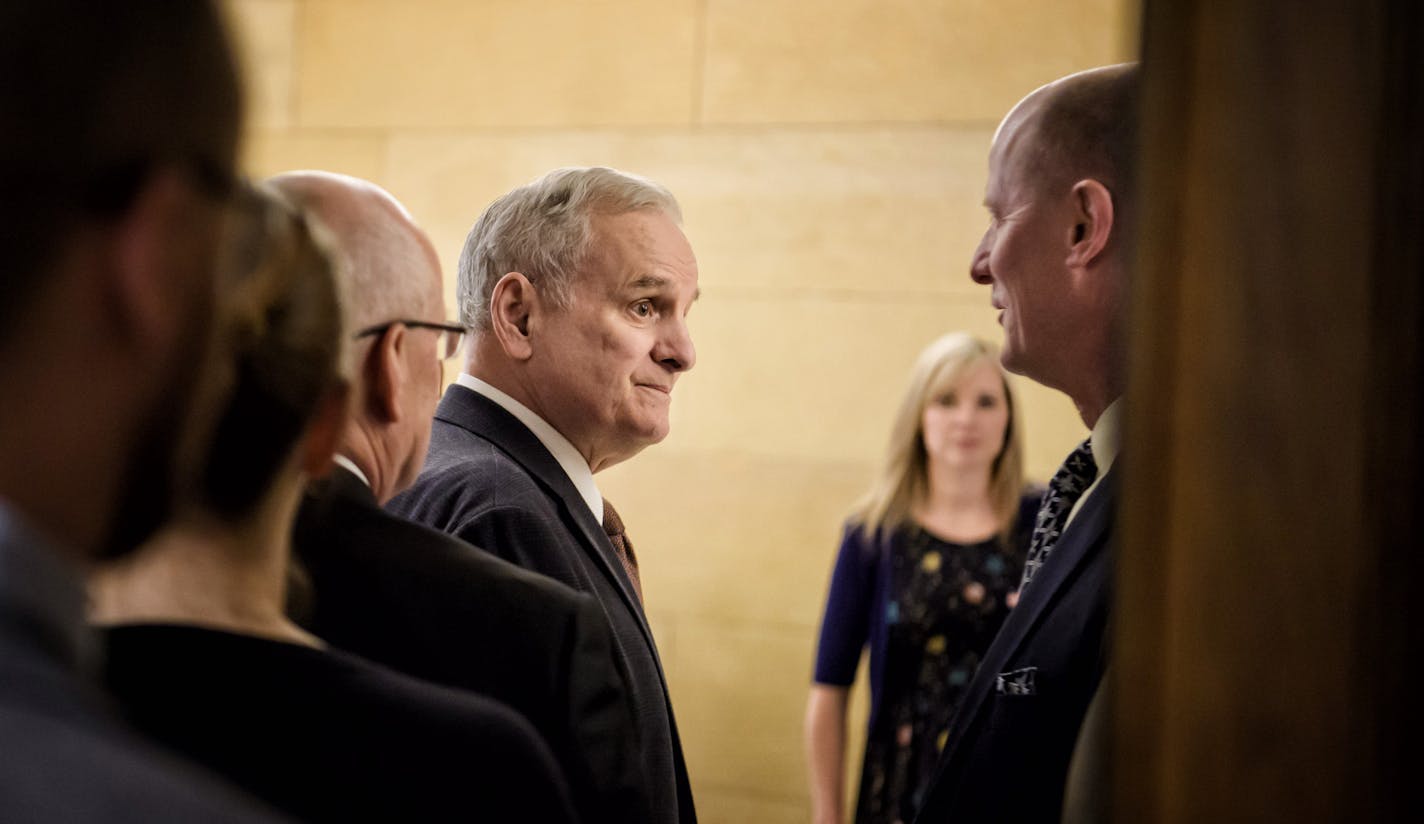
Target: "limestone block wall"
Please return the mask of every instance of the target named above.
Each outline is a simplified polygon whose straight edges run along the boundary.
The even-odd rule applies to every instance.
[[[969,257],[985,225],[982,200],[987,150],[997,121],[1023,93],[1069,71],[1132,58],[1136,48],[1136,7],[1125,0],[230,0],[254,97],[245,164],[257,177],[293,168],[322,168],[372,179],[402,199],[430,233],[442,257],[453,313],[454,267],[465,232],[491,198],[555,166],[607,164],[657,178],[678,195],[701,270],[702,297],[690,319],[700,359],[675,392],[672,434],[664,443],[599,477],[623,514],[640,554],[648,606],[668,673],[701,815],[705,822],[801,822],[808,811],[800,726],[819,616],[842,515],[869,477],[912,358],[927,341],[952,328],[1000,337],[986,289],[968,280]],[[1065,398],[1021,380],[1030,475],[1044,479],[1085,432]],[[853,704],[851,790],[865,707],[863,684]]]

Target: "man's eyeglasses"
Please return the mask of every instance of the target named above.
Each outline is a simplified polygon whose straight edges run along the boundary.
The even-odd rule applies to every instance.
[[[393,326],[400,325],[413,329],[429,329],[440,333],[437,350],[442,361],[452,358],[461,351],[466,333],[465,327],[455,324],[402,319],[391,321],[366,328],[356,333],[352,338],[357,339],[365,337],[382,335]]]

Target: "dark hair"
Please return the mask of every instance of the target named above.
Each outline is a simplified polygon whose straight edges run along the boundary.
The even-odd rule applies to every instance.
[[[343,323],[332,257],[314,235],[306,217],[268,187],[253,190],[253,209],[234,233],[227,250],[235,284],[226,284],[219,314],[220,331],[229,339],[218,350],[230,353],[235,382],[218,420],[203,471],[200,502],[217,515],[234,518],[249,514],[265,494],[322,401],[339,382]]]
[[[241,117],[241,87],[225,24],[213,0],[6,0],[0,4],[0,148],[0,256],[6,271],[0,282],[0,341],[25,309],[64,240],[84,222],[121,213],[153,171],[172,166],[191,173],[198,184],[231,178]]]

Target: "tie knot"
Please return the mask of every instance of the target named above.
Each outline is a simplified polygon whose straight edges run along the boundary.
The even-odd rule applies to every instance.
[[[1037,516],[1026,559],[1020,588],[1021,592],[1047,560],[1059,536],[1066,527],[1075,504],[1096,478],[1098,469],[1092,453],[1091,438],[1084,440],[1069,456],[1050,480]]]
[[[625,527],[621,519],[616,510],[609,501],[605,498],[603,502],[603,518],[602,523],[605,534],[611,537],[624,535],[625,531]]]

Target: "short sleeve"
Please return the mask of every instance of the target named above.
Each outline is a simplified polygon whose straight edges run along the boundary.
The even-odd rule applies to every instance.
[[[877,553],[867,544],[860,526],[846,525],[832,576],[818,644],[814,677],[816,683],[837,686],[848,686],[852,683],[867,639],[875,587]]]

